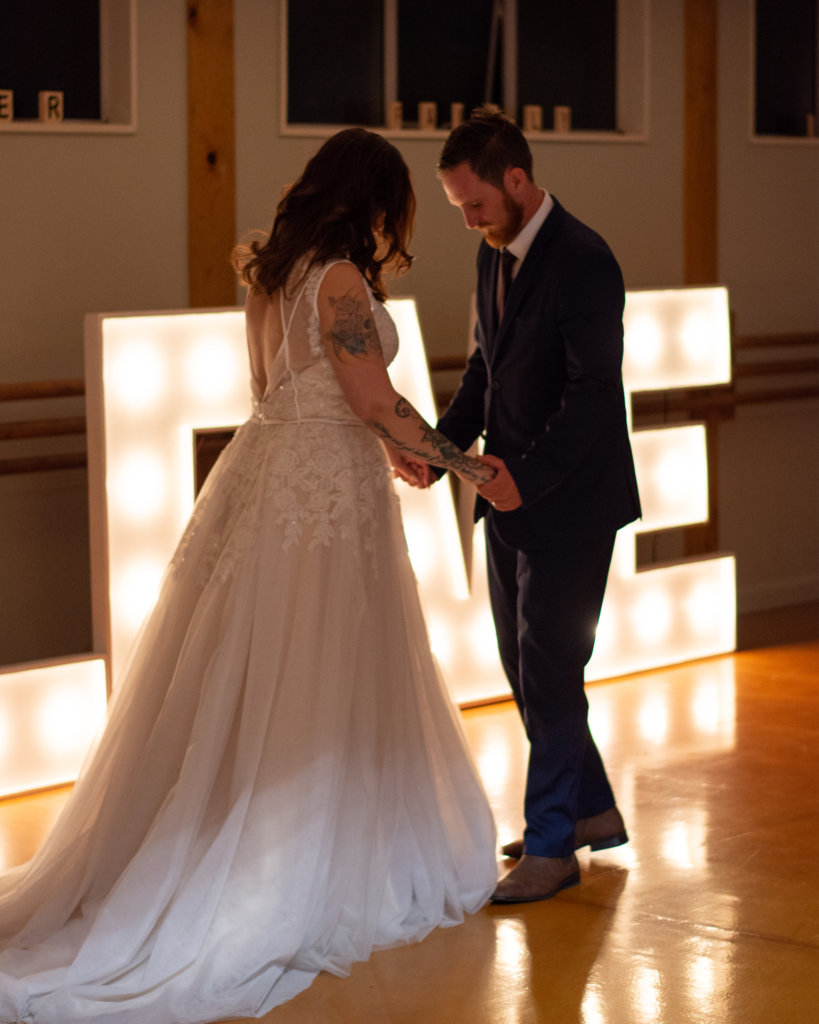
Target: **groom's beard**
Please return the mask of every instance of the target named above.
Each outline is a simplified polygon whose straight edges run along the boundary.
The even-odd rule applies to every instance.
[[[523,224],[523,205],[516,202],[508,193],[504,191],[503,198],[504,212],[505,216],[501,224],[487,226],[482,229],[485,241],[492,247],[498,249],[507,245],[513,241],[519,233]]]

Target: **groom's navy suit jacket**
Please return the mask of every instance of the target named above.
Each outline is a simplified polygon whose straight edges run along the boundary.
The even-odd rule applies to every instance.
[[[624,285],[619,266],[605,241],[555,202],[529,250],[506,297],[503,319],[498,325],[495,300],[499,253],[483,242],[478,253],[476,346],[457,392],[438,425],[442,432],[464,450],[481,434],[485,439],[485,451],[503,459],[516,483],[524,504],[513,512],[492,514],[503,541],[518,548],[537,547],[542,536],[571,529],[611,532],[640,516],[640,505],[627,427],[622,379]],[[486,512],[488,505],[479,495],[476,505],[476,520]]]

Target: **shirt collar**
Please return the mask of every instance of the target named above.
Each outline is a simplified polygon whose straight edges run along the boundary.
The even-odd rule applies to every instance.
[[[545,189],[541,189],[542,199],[539,207],[531,218],[515,238],[507,247],[517,258],[518,262],[515,266],[515,271],[525,257],[533,241],[546,219],[554,204],[552,198]]]

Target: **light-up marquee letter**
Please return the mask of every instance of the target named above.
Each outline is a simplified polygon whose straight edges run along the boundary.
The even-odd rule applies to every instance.
[[[0,798],[72,782],[104,718],[106,705],[106,676],[104,659],[99,656],[78,656],[10,667],[0,670]],[[12,865],[0,843],[0,870]]]
[[[708,484],[705,427],[702,423],[634,430],[631,437],[643,510],[643,520],[619,531],[594,653],[586,678],[601,678],[730,651],[735,647],[735,565],[733,555],[699,557],[635,572],[635,534],[703,522],[708,519]],[[731,380],[730,344],[727,291],[718,287],[628,292],[624,320],[625,334],[624,379],[629,409],[632,392],[724,384]]]
[[[91,533],[92,593],[95,646],[109,655],[109,680],[115,684],[139,626],[156,601],[160,581],[192,509],[194,494],[194,431],[241,424],[251,411],[243,311],[233,309],[213,312],[187,312],[150,315],[90,316],[86,318],[86,375]]]
[[[444,479],[427,491],[400,486],[402,516],[411,559],[418,582],[432,649],[441,666],[453,699],[460,704],[478,702],[507,694],[508,690],[500,664],[493,621],[490,609],[481,523],[473,529],[471,573],[468,579],[461,542],[457,514],[448,480]],[[392,300],[388,305],[397,326],[401,342],[399,354],[389,370],[396,389],[407,397],[430,423],[436,421],[436,410],[422,337],[413,299]]]
[[[108,653],[110,678],[114,685],[143,618],[153,606],[163,572],[193,506],[193,432],[240,424],[249,414],[249,382],[243,312],[235,310],[88,317],[86,341],[88,369],[89,478],[92,525],[92,582],[95,646]],[[404,523],[433,647],[456,700],[466,702],[502,694],[504,683],[497,656],[482,559],[477,559],[471,589],[466,576],[456,515],[447,482],[422,493],[400,485]],[[397,387],[430,421],[435,419],[435,407],[414,300],[401,298],[388,304],[401,336],[401,351],[390,372]]]

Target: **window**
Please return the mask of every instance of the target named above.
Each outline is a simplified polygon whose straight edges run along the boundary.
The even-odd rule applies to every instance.
[[[12,100],[3,102],[0,130],[33,131],[132,131],[135,126],[135,0],[8,0],[0,0],[0,91],[13,93]],[[62,93],[62,118],[44,123],[39,120],[39,92]]]
[[[392,111],[396,101],[401,107],[401,127],[418,131],[420,103],[434,104],[433,131],[451,127],[454,104],[462,104],[465,115],[481,102],[497,103],[523,123],[523,106],[541,106],[543,128],[551,129],[553,107],[570,107],[573,131],[639,134],[644,128],[647,0],[588,0],[582,5],[565,4],[565,0],[470,0],[468,7],[460,0],[365,0],[341,8],[332,0],[290,0],[282,6],[285,83],[282,124],[287,133],[347,124],[394,127]]]
[[[417,118],[418,103],[434,102],[443,121],[449,120],[449,104],[462,101],[468,111],[484,101],[493,21],[493,0],[470,0],[467,16],[462,5],[433,0],[399,0],[397,32],[397,86],[395,98],[404,104],[404,118],[413,123]],[[497,83],[493,82],[490,87],[493,94],[497,94]]]
[[[383,0],[358,0],[354,4],[300,0],[290,0],[288,13],[287,52],[295,56],[288,63],[288,120],[293,123],[355,124],[372,125],[384,123],[384,96],[383,39],[384,35]]]
[[[616,128],[616,62],[617,0],[586,0],[581,4],[559,3],[549,4],[539,0],[518,0],[518,97],[521,104],[535,104],[543,107],[545,126],[555,105],[570,107],[572,129],[614,132]]]
[[[819,78],[817,68],[817,36],[819,21],[817,0],[757,0],[755,7],[755,95],[754,132],[761,136],[817,136],[817,93],[819,89]]]
[[[100,33],[98,0],[74,0],[70,5],[57,0],[0,0],[0,15],[4,31],[0,34],[0,82],[3,88],[14,91],[14,116],[23,119],[38,118],[38,90],[58,91],[64,93],[64,116],[68,119],[98,119],[100,115],[100,83],[99,79]]]

